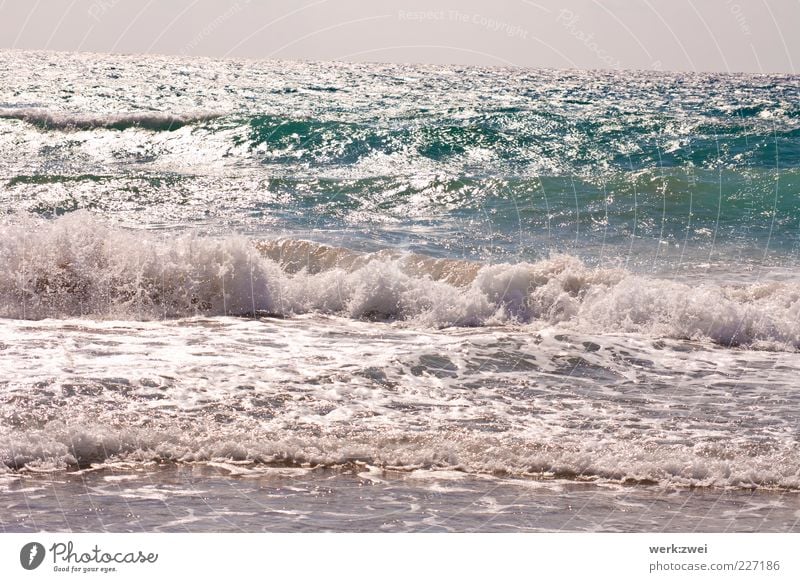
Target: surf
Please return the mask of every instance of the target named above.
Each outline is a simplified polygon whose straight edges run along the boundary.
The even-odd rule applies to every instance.
[[[591,267],[574,255],[556,254],[537,262],[489,263],[442,258],[389,250],[367,253],[296,239],[256,239],[240,236],[217,237],[134,231],[103,223],[87,213],[78,212],[50,221],[32,218],[6,220],[0,245],[0,267],[7,275],[0,284],[0,317],[24,319],[91,317],[143,320],[218,315],[253,317],[266,315],[286,317],[309,313],[332,314],[361,320],[395,322],[425,327],[557,325],[587,332],[638,333],[646,336],[709,340],[728,347],[770,347],[794,350],[800,347],[800,288],[792,281],[757,282],[737,285],[708,282],[696,285],[639,274],[620,268]]]

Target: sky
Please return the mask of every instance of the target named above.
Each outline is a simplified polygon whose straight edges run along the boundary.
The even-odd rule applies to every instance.
[[[150,53],[226,57],[436,63],[590,69],[628,69],[739,72],[797,72],[800,65],[800,0],[260,0],[0,0],[0,48],[127,53]]]

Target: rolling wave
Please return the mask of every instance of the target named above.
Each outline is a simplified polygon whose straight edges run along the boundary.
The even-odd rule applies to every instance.
[[[492,112],[462,120],[372,120],[367,123],[324,118],[269,115],[251,115],[240,120],[248,126],[246,137],[236,137],[236,144],[247,143],[250,150],[264,154],[263,161],[271,163],[313,162],[317,163],[352,164],[373,156],[411,155],[436,163],[452,163],[459,160],[483,169],[488,161],[501,162],[512,167],[535,167],[547,174],[593,174],[604,165],[617,171],[642,170],[656,168],[770,168],[794,166],[800,161],[797,123],[789,119],[774,125],[711,117],[699,118],[679,127],[667,116],[645,119],[640,116],[622,117],[614,125],[603,119],[574,119],[569,115],[548,113],[530,109],[511,112]]]
[[[66,131],[71,130],[89,130],[100,129],[123,130],[131,128],[138,128],[153,131],[173,131],[189,124],[210,120],[220,116],[212,113],[175,114],[156,112],[138,112],[111,114],[85,114],[61,112],[44,109],[26,108],[6,108],[0,110],[0,118],[21,120],[42,129]]]

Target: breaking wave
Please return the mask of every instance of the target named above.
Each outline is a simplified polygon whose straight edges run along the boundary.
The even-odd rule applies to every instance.
[[[106,225],[79,211],[51,222],[28,218],[6,222],[0,244],[0,317],[20,319],[64,318],[86,316],[125,319],[159,319],[200,315],[283,316],[315,312],[368,320],[401,321],[429,327],[544,324],[557,325],[593,333],[639,333],[651,336],[711,340],[722,345],[797,349],[800,345],[800,287],[788,281],[733,285],[712,283],[693,285],[615,269],[593,268],[572,255],[555,255],[535,263],[488,264],[385,251],[366,254],[299,240],[254,241],[244,237],[219,238],[131,231]]]
[[[116,462],[133,463],[154,462],[203,463],[227,462],[248,463],[251,467],[294,466],[336,469],[354,465],[378,467],[385,470],[406,471],[433,469],[545,479],[558,479],[670,485],[674,486],[755,488],[792,490],[800,488],[796,446],[784,444],[755,452],[752,447],[730,444],[665,445],[624,442],[593,442],[586,440],[582,445],[526,442],[481,435],[453,434],[386,434],[343,440],[334,436],[292,436],[239,434],[213,427],[202,433],[172,429],[161,431],[129,429],[116,430],[98,426],[76,427],[53,423],[43,430],[9,436],[0,449],[0,472],[18,469],[36,472],[82,468]],[[239,471],[249,470],[238,464]]]

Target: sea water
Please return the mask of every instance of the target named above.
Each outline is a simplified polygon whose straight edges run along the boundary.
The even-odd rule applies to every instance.
[[[0,481],[5,507],[0,524],[5,531],[249,531],[796,530],[800,512],[800,78],[793,76],[542,70],[445,66],[261,61],[0,51],[0,445]]]

